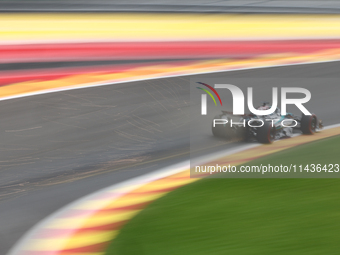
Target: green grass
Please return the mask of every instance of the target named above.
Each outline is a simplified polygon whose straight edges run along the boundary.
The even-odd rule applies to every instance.
[[[320,164],[323,168],[326,164],[329,170],[329,164],[340,164],[340,136],[317,141],[285,150],[277,153],[271,154],[265,157],[257,159],[243,165],[257,165],[255,166],[263,165],[280,166],[281,164],[284,166],[297,165],[296,173],[293,173],[293,166],[292,169],[292,173],[267,173],[263,175],[262,173],[235,173],[236,177],[258,177],[265,178],[263,177],[276,178],[285,177],[294,178],[298,177],[307,178],[327,178],[340,177],[340,172],[335,172],[333,167],[333,172],[327,172],[323,171],[319,172],[315,171],[311,173],[310,168],[311,170],[310,163],[315,165]],[[307,164],[309,171],[304,170],[300,174],[299,164],[304,169]],[[231,174],[227,173],[222,173],[222,177],[225,174]]]
[[[183,187],[174,191],[154,202],[128,223],[109,247],[107,254],[126,255],[160,255],[173,254],[180,255],[235,254],[239,255],[248,254],[288,254],[292,255],[339,254],[340,246],[339,236],[340,224],[340,179],[204,179]],[[296,160],[300,163],[308,163],[312,160],[328,163],[336,159],[340,164],[340,137],[335,137],[306,145],[269,156],[255,162],[256,163],[284,162],[285,159]]]

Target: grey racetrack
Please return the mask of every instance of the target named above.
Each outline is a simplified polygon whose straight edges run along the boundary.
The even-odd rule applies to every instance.
[[[0,222],[0,254],[5,254],[9,249],[24,233],[41,220],[56,210],[78,198],[105,187],[189,158],[189,120],[190,112],[189,87],[190,75],[176,78],[167,78],[80,89],[34,96],[4,101],[0,101]],[[260,100],[261,92],[273,86],[287,86],[285,78],[300,78],[324,82],[306,83],[300,86],[309,89],[313,96],[308,106],[314,112],[328,125],[340,122],[340,104],[338,98],[340,94],[340,62],[289,66],[197,75],[194,79],[219,78],[229,80],[240,78],[254,79],[253,87],[259,89],[256,100]],[[239,145],[218,140],[212,137],[208,122],[207,126],[198,127],[196,131],[200,136],[199,148],[201,154]],[[256,84],[256,79],[265,79],[269,84]]]

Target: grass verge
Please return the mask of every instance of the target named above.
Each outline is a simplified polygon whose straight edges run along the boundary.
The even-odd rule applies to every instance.
[[[340,247],[338,234],[340,227],[340,179],[203,179],[174,191],[162,198],[157,200],[130,221],[111,244],[106,254],[128,255],[136,254],[145,255],[174,254],[178,255],[191,254],[199,255],[214,254],[218,255],[223,254],[287,254],[294,255],[309,254],[338,254]],[[340,136],[297,147],[293,149],[277,153],[252,162],[252,164],[267,164],[277,162],[296,162],[300,164],[319,163],[340,163]]]

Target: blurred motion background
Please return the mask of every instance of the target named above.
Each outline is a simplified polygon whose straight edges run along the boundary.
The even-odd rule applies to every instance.
[[[256,63],[274,60],[284,60],[290,62],[320,61],[338,59],[339,50],[339,18],[336,14],[339,10],[338,1],[218,1],[214,2],[200,1],[185,1],[180,3],[176,1],[146,1],[140,2],[126,1],[49,1],[0,1],[0,8],[2,12],[0,19],[0,68],[1,72],[0,81],[2,85],[31,81],[30,85],[16,86],[14,90],[16,95],[40,90],[88,84],[129,80],[165,75],[196,73],[214,70],[237,69],[241,66],[248,66],[250,62]],[[3,88],[0,97],[10,97],[14,93]],[[55,80],[61,79],[59,84],[42,84],[38,81]],[[34,68],[34,73],[28,71]]]
[[[243,70],[234,74],[234,78],[247,77],[319,78],[330,78],[334,91],[322,89],[314,84],[313,88],[320,96],[313,106],[321,113],[328,124],[338,123],[338,108],[328,109],[336,104],[338,88],[333,86],[339,80],[340,38],[340,1],[295,0],[240,1],[94,1],[86,0],[54,1],[50,0],[30,1],[0,1],[0,227],[0,253],[5,254],[25,232],[41,220],[68,203],[99,189],[189,158],[189,74],[204,78],[204,73],[215,72],[215,78],[225,77],[224,71]],[[232,147],[237,145],[214,140],[205,133],[207,129],[201,128],[196,135],[201,137],[202,154]],[[335,62],[322,64],[255,71],[244,70],[249,68],[317,62]],[[214,186],[210,180],[206,187]],[[243,201],[248,202],[246,194]],[[269,185],[275,190],[276,185]]]

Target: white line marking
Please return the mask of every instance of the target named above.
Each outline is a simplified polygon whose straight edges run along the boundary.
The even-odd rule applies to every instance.
[[[96,87],[127,83],[132,82],[144,81],[151,80],[167,78],[173,78],[177,77],[190,76],[204,74],[209,74],[227,72],[231,72],[247,70],[279,67],[294,66],[298,65],[302,65],[317,64],[326,63],[339,62],[340,59],[337,60],[317,61],[305,63],[278,64],[278,65],[267,66],[251,67],[234,69],[222,70],[215,71],[199,72],[194,72],[189,74],[171,75],[166,75],[162,76],[162,75],[156,77],[136,79],[132,79],[127,81],[107,82],[103,83],[95,83],[97,84],[90,83],[79,85],[60,88],[51,89],[40,91],[12,96],[0,98],[0,101],[10,100],[11,99],[16,99],[31,96],[41,95],[45,94],[65,91]]]
[[[334,125],[325,126],[323,129],[327,130],[328,129],[340,127],[340,124],[332,124]]]

